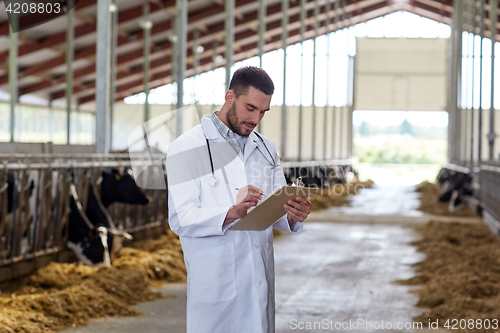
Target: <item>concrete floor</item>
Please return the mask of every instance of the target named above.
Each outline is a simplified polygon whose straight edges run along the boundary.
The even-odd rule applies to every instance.
[[[412,264],[424,258],[410,244],[415,238],[410,225],[423,223],[433,218],[416,211],[418,197],[410,187],[378,187],[365,190],[358,196],[353,196],[352,207],[336,207],[311,215],[301,235],[286,235],[275,239],[276,281],[276,333],[345,331],[356,332],[415,332],[415,329],[396,329],[398,323],[410,325],[413,317],[421,313],[422,309],[415,308],[417,297],[410,292],[412,287],[396,285],[393,281],[414,276]],[[145,314],[135,318],[109,318],[94,320],[89,326],[67,329],[65,333],[163,332],[180,333],[185,331],[185,320],[186,290],[184,284],[170,284],[158,289],[170,298],[139,304],[133,308]],[[382,321],[385,328],[390,322],[393,329],[381,329]],[[308,325],[315,327],[311,329],[299,329]],[[426,322],[420,331],[425,333]],[[344,329],[340,329],[334,325],[344,325]],[[354,322],[360,326],[350,325]]]

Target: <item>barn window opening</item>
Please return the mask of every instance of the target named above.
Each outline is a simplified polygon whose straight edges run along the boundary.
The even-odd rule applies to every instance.
[[[359,171],[363,178],[374,180],[377,184],[386,185],[414,185],[426,180],[433,182],[441,166],[447,162],[448,113],[441,111],[371,111],[354,111],[353,116],[353,143],[354,165]]]

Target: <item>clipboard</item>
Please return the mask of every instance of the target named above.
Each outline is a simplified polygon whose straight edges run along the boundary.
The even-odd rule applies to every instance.
[[[290,186],[284,186],[276,190],[259,204],[252,209],[246,216],[236,221],[229,229],[234,230],[260,231],[265,230],[287,213],[283,207],[289,200],[292,200],[298,197],[308,198],[317,194],[320,188],[314,187]]]

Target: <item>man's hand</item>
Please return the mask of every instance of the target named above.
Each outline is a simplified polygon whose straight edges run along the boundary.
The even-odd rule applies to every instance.
[[[223,225],[229,224],[237,219],[242,218],[247,215],[248,209],[257,205],[259,200],[263,199],[262,198],[263,191],[257,187],[249,185],[239,189],[236,200],[237,204],[231,207],[228,212],[224,221]]]
[[[295,221],[303,222],[306,219],[310,212],[311,202],[304,198],[300,197],[296,197],[295,200],[289,200],[284,206],[285,211],[289,214],[287,216],[289,224]]]

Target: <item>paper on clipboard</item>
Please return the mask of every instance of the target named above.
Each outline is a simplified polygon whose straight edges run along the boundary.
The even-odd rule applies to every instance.
[[[316,195],[319,189],[316,187],[284,186],[276,190],[263,201],[253,209],[244,217],[234,223],[229,229],[232,230],[242,230],[261,231],[266,229],[273,224],[286,213],[286,212],[283,206],[290,200],[300,197],[307,198]]]

